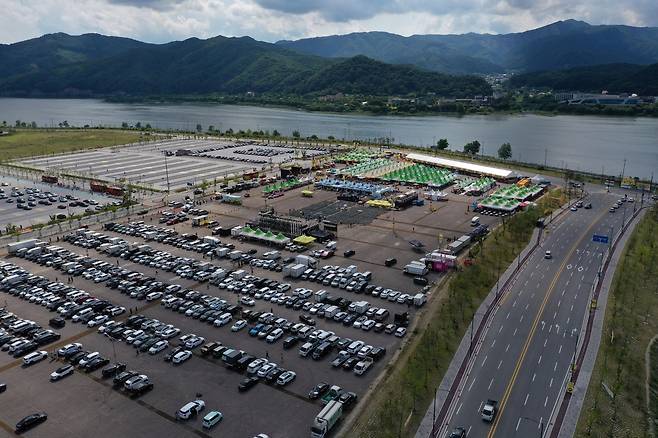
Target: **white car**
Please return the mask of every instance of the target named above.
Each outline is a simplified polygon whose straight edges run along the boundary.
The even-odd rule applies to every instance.
[[[185,420],[197,415],[205,408],[205,402],[202,400],[196,400],[186,404],[178,410],[176,414],[177,418]]]
[[[187,340],[184,344],[186,348],[191,350],[201,345],[205,342],[205,338],[201,337],[194,337],[192,338]]]
[[[35,351],[23,357],[23,363],[25,366],[29,366],[37,363],[43,360],[48,357],[48,355],[47,351]]]
[[[126,309],[125,307],[117,306],[113,306],[109,308],[109,311],[112,316],[117,316],[122,314],[125,313]]]
[[[189,359],[192,355],[192,352],[188,350],[183,350],[174,355],[172,359],[172,363],[175,364],[180,364],[184,362]]]
[[[231,328],[231,331],[235,332],[239,331],[248,325],[246,320],[239,320],[235,322]]]
[[[148,350],[148,354],[154,355],[166,349],[169,345],[167,340],[161,340],[157,342]]]
[[[400,328],[396,329],[395,334],[396,337],[400,337],[400,338],[405,336],[407,331],[406,328],[402,327],[398,327]]]
[[[146,296],[146,300],[149,301],[153,301],[158,299],[162,297],[163,296],[162,292],[152,292],[147,295]]]
[[[104,333],[109,332],[112,328],[118,324],[118,322],[111,320],[107,321],[101,325],[98,329],[99,334],[100,333]]]
[[[174,327],[172,328],[168,328],[164,330],[161,334],[162,337],[166,339],[170,339],[176,336],[180,333],[180,329]]]
[[[98,315],[90,320],[89,322],[88,320],[87,326],[90,328],[95,327],[104,323],[108,320],[108,316],[106,315]]]
[[[292,371],[286,371],[280,375],[277,379],[276,383],[278,384],[276,385],[284,386],[293,381],[296,377],[296,373]]]
[[[256,373],[262,367],[268,363],[269,362],[265,359],[261,358],[255,360],[250,363],[247,369],[247,373],[248,375],[252,375]]]
[[[61,379],[69,375],[73,374],[74,370],[74,366],[70,364],[67,364],[55,370],[55,371],[51,373],[50,378],[51,381],[56,381]]]
[[[58,356],[62,357],[63,356],[69,356],[77,352],[82,350],[82,344],[80,343],[71,343],[73,344],[68,344],[60,348],[57,352]]]
[[[85,365],[90,362],[95,358],[100,356],[100,352],[92,352],[83,357],[78,363],[79,368],[84,368]]]
[[[254,299],[249,297],[244,296],[240,299],[240,303],[244,305],[252,307],[255,306],[256,303]]]
[[[269,362],[268,363],[264,365],[258,370],[257,375],[260,379],[266,377],[269,372],[278,367],[277,363]]]
[[[221,327],[229,323],[232,319],[232,315],[229,313],[224,313],[218,318],[214,321],[214,326],[217,327]]]
[[[283,330],[280,328],[278,328],[274,330],[269,334],[268,334],[266,338],[266,342],[270,343],[274,343],[275,342],[283,335]]]
[[[124,388],[128,390],[132,390],[133,388],[137,387],[137,385],[143,383],[141,382],[148,383],[149,381],[148,376],[141,374],[143,375],[137,375],[126,380],[124,384]]]

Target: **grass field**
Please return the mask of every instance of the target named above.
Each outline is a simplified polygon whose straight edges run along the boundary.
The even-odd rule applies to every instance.
[[[555,191],[541,199],[538,207],[516,215],[490,234],[482,244],[476,244],[470,251],[475,263],[452,275],[446,284],[437,292],[438,296],[431,300],[409,343],[393,367],[387,370],[385,377],[374,393],[372,399],[346,435],[351,437],[388,438],[413,436],[433,398],[434,392],[442,379],[462,338],[466,332],[476,311],[497,280],[498,276],[513,262],[529,241],[538,218],[562,205],[566,200],[561,191]]]
[[[32,156],[62,153],[129,143],[138,141],[142,138],[139,132],[104,129],[74,129],[70,130],[62,129],[40,129],[28,130],[24,129],[13,131],[8,135],[0,135],[0,161],[7,161]]]
[[[658,208],[654,207],[637,226],[627,244],[620,263],[616,271],[607,306],[601,343],[576,432],[575,437],[613,437],[642,438],[651,436],[648,424],[658,418],[658,346],[654,342],[650,357],[650,403],[653,415],[648,414],[646,384],[647,378],[645,354],[650,341],[658,332]],[[614,399],[610,398],[603,384],[613,392]]]

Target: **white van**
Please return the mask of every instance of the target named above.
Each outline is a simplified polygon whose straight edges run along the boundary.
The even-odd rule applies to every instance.
[[[478,226],[480,222],[480,217],[478,216],[476,216],[471,219],[471,226],[473,227]]]
[[[300,347],[299,351],[299,355],[303,357],[307,357],[311,352],[314,348],[314,344],[309,342],[307,342]]]
[[[205,416],[204,417],[202,421],[202,427],[208,429],[212,428],[214,426],[220,422],[223,418],[223,414],[221,412],[217,411],[211,411]]]
[[[232,319],[232,315],[229,313],[225,313],[221,315],[214,322],[215,327],[220,327],[225,325],[229,323]]]

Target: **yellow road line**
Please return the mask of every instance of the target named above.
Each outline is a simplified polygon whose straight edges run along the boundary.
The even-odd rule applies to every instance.
[[[564,268],[572,255],[580,244],[589,234],[591,230],[607,213],[605,210],[590,226],[583,235],[573,246],[565,259],[556,273],[551,283],[538,312],[532,324],[531,329],[515,367],[514,371],[505,391],[502,399],[500,402],[500,407],[489,432],[487,436],[491,438],[494,436],[501,417],[502,417],[505,407],[517,378],[520,370],[537,327],[546,305]]]

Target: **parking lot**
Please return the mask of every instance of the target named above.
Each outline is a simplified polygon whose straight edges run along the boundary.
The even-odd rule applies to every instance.
[[[3,225],[1,230],[4,234],[7,225],[25,228],[35,224],[45,224],[54,216],[58,214],[67,216],[80,214],[86,211],[95,211],[104,205],[117,201],[117,199],[83,190],[38,182],[30,181],[4,175],[0,175],[0,221]],[[18,204],[29,206],[29,210],[17,208]],[[81,206],[77,201],[92,201]]]
[[[169,189],[173,190],[215,179],[234,176],[246,171],[261,169],[264,165],[282,163],[301,156],[309,158],[325,152],[306,148],[302,151],[292,147],[275,147],[252,142],[236,142],[224,140],[206,140],[174,139],[157,141],[136,145],[122,146],[72,154],[35,158],[22,160],[20,164],[56,173],[66,171],[117,183],[123,181],[163,190]]]

